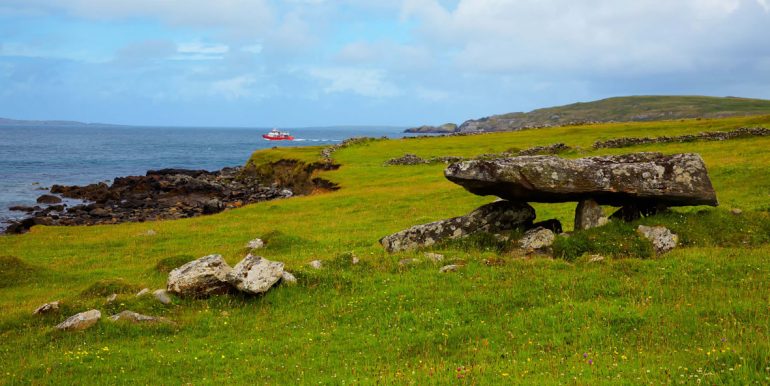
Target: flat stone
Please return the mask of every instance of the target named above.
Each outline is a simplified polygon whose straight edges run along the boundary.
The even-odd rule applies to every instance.
[[[151,316],[140,314],[129,310],[125,310],[117,314],[110,316],[109,319],[114,322],[123,321],[121,322],[142,323],[172,323],[165,318]]]
[[[187,263],[171,271],[168,278],[167,289],[170,293],[175,293],[184,297],[205,297],[214,294],[219,294],[228,292],[231,287],[226,278],[227,274],[232,270],[223,259],[221,255],[209,255]]]
[[[647,239],[653,244],[656,254],[660,255],[670,251],[676,247],[678,243],[678,235],[674,234],[668,229],[662,226],[654,226],[652,227],[643,225],[639,225],[637,232]]]
[[[459,265],[453,264],[449,265],[446,265],[441,268],[440,268],[439,272],[441,273],[454,272],[459,268]]]
[[[439,262],[444,260],[444,255],[436,253],[428,252],[424,253],[424,255],[425,257],[434,262]]]
[[[282,278],[284,264],[280,262],[273,262],[262,257],[249,254],[230,271],[227,275],[227,281],[240,291],[252,294],[260,294],[267,291]]]
[[[404,266],[411,265],[415,264],[419,262],[419,260],[414,258],[406,258],[400,260],[399,263],[400,266]]]
[[[115,293],[113,293],[106,298],[105,303],[105,304],[109,304],[114,303],[117,299],[117,294]]]
[[[744,212],[741,209],[737,208],[732,208],[731,211],[732,214],[735,215],[740,215]]]
[[[604,215],[602,208],[597,202],[592,199],[586,199],[579,202],[576,208],[574,227],[575,230],[585,230],[602,226],[607,224],[608,220]]]
[[[319,260],[314,260],[309,263],[310,267],[314,268],[315,269],[320,269],[323,267],[323,263]]]
[[[35,315],[49,314],[50,313],[58,312],[60,303],[59,301],[53,301],[55,302],[50,302],[42,305],[35,309],[33,313]]]
[[[93,309],[88,311],[82,312],[74,315],[70,317],[56,326],[55,327],[56,329],[64,331],[73,331],[84,330],[91,327],[96,324],[101,317],[101,311]]]
[[[150,293],[150,289],[148,288],[144,288],[138,292],[135,296],[136,297],[142,297],[149,294]]]
[[[718,206],[716,194],[711,184],[705,164],[698,154],[686,154],[664,155],[660,153],[635,153],[625,155],[591,157],[571,160],[553,156],[526,156],[488,160],[474,160],[450,164],[445,171],[446,178],[462,186],[471,193],[484,196],[492,195],[512,201],[553,203],[558,202],[570,202],[591,199],[602,205],[623,206],[627,204],[664,204],[670,206],[705,205]]]
[[[493,233],[527,226],[535,217],[535,211],[529,204],[501,200],[480,207],[467,215],[415,226],[405,230],[382,238],[380,242],[388,252],[405,251],[433,245],[444,240],[460,238],[479,232],[488,232]]]

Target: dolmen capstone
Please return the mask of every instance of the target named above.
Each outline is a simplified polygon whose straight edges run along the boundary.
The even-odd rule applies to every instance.
[[[494,232],[518,228],[529,229],[536,214],[528,202],[552,203],[577,202],[575,230],[586,229],[603,225],[607,222],[600,205],[620,207],[610,218],[630,221],[653,214],[668,207],[703,205],[717,206],[718,202],[703,159],[697,154],[634,153],[623,155],[566,159],[555,156],[524,156],[486,160],[473,160],[454,163],[445,168],[445,177],[474,194],[484,196],[496,196],[502,200],[482,207],[466,216],[416,226],[381,239],[380,243],[390,252],[408,250],[431,245],[446,239],[462,237],[477,232]]]

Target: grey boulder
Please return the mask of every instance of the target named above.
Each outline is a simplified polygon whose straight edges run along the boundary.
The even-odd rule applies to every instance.
[[[488,232],[493,233],[518,228],[532,223],[535,217],[535,210],[527,203],[501,200],[480,207],[467,215],[415,226],[400,232],[384,237],[379,241],[388,252],[406,251],[428,246],[444,240],[460,238],[479,232]]]
[[[53,302],[47,303],[40,306],[32,313],[36,315],[46,314],[56,312],[59,310],[60,301],[55,301]]]
[[[664,155],[660,153],[635,153],[625,155],[592,157],[577,159],[566,159],[554,156],[526,156],[488,160],[474,160],[450,164],[445,171],[446,178],[462,186],[471,193],[484,196],[491,195],[513,201],[542,202],[548,203],[577,201],[592,199],[601,205],[624,206],[628,204],[664,204],[668,206],[709,205],[716,206],[718,202],[704,162],[698,154],[686,154]]]
[[[187,263],[171,271],[168,278],[167,287],[168,292],[177,294],[184,297],[205,297],[214,294],[219,294],[228,292],[231,287],[226,278],[232,269],[224,260],[221,255],[209,255]]]
[[[650,241],[655,249],[656,254],[660,255],[670,251],[676,247],[678,243],[678,235],[674,234],[668,229],[662,226],[654,226],[652,227],[643,225],[639,225],[637,232]]]
[[[57,325],[55,328],[62,331],[75,331],[84,330],[91,327],[96,324],[101,317],[101,311],[93,309],[88,311],[82,312],[74,315]]]
[[[227,275],[227,281],[240,291],[252,294],[260,294],[266,292],[282,278],[284,271],[284,264],[280,262],[273,262],[262,257],[249,254],[230,271]]]
[[[555,240],[555,235],[553,231],[542,227],[538,227],[527,231],[519,241],[519,247],[527,253],[530,253],[536,251],[542,251],[552,246]]]
[[[114,322],[122,321],[126,322],[137,323],[171,323],[168,319],[159,317],[148,316],[131,311],[125,310],[117,314],[110,316],[109,319]]]

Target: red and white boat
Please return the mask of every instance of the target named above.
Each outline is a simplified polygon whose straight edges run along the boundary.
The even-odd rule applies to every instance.
[[[280,131],[276,129],[272,129],[269,133],[261,135],[266,140],[272,141],[283,140],[294,140],[294,136],[291,135],[287,132]]]

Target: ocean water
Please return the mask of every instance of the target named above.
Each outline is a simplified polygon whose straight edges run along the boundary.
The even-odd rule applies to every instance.
[[[46,193],[52,184],[80,185],[112,180],[117,176],[144,175],[148,169],[179,168],[217,170],[223,167],[243,165],[254,150],[276,146],[297,146],[330,145],[354,136],[387,137],[402,137],[402,129],[389,127],[343,128],[339,127],[299,129],[290,130],[296,141],[269,142],[260,137],[269,130],[262,128],[187,128],[80,126],[57,127],[47,126],[0,127],[0,229],[4,228],[6,222],[27,215],[20,212],[13,212],[7,209],[15,205],[35,205],[37,197]]]

